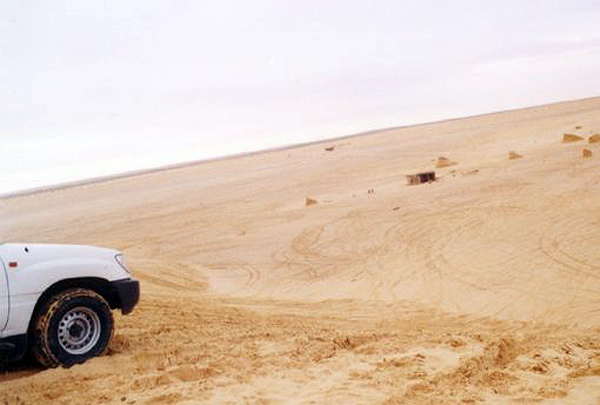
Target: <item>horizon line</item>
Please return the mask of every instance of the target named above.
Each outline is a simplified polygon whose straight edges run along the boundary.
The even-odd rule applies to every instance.
[[[0,200],[8,199],[41,193],[72,188],[87,185],[143,175],[163,171],[167,171],[220,161],[238,159],[266,153],[282,151],[331,142],[335,142],[363,136],[367,136],[386,131],[438,124],[460,120],[464,120],[499,114],[504,114],[528,109],[545,107],[582,101],[587,101],[600,98],[600,96],[591,96],[577,99],[573,99],[515,108],[491,112],[482,113],[412,124],[385,127],[344,135],[310,141],[286,144],[269,148],[212,157],[169,164],[165,165],[98,176],[37,187],[13,191],[5,193],[0,193]]]

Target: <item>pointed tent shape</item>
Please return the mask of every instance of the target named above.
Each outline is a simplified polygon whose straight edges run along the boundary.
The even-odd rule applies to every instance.
[[[563,133],[563,143],[575,142],[583,140],[583,138],[577,135],[565,133],[564,135]]]
[[[442,157],[438,157],[435,164],[436,167],[439,168],[455,165],[456,163],[445,157],[441,156]]]
[[[318,203],[317,200],[312,198],[306,197],[305,204],[306,207],[312,206],[317,204]]]

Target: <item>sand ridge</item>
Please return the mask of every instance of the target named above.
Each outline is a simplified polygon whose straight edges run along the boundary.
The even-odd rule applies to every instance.
[[[96,244],[124,250],[143,290],[142,302],[130,317],[116,316],[117,331],[109,355],[69,369],[40,370],[30,363],[14,365],[0,375],[0,400],[10,403],[350,403],[499,403],[521,402],[592,403],[599,399],[600,375],[599,304],[600,164],[596,158],[581,159],[581,143],[562,143],[560,138],[577,124],[594,133],[600,130],[600,98],[384,131],[345,140],[343,147],[323,151],[331,142],[187,166],[77,187],[0,200],[0,238],[13,241]],[[437,181],[406,187],[405,174],[435,170]],[[449,156],[456,165],[436,168],[435,156]],[[510,150],[518,150],[526,159],[506,160]],[[307,208],[306,197],[319,202]]]

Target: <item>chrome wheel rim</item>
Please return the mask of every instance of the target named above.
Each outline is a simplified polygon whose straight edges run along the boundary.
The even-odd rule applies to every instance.
[[[101,329],[100,318],[93,310],[85,307],[77,307],[70,310],[61,318],[58,328],[58,340],[61,348],[71,355],[80,355],[86,353],[94,347],[100,338]]]

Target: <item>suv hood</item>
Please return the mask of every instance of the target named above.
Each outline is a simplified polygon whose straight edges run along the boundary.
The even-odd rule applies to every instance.
[[[94,258],[102,260],[113,259],[115,255],[121,253],[116,250],[93,246],[79,245],[45,244],[11,243],[0,245],[0,252],[9,257],[15,255],[21,257],[29,257],[37,261],[42,260],[49,260],[58,259],[66,257]]]

